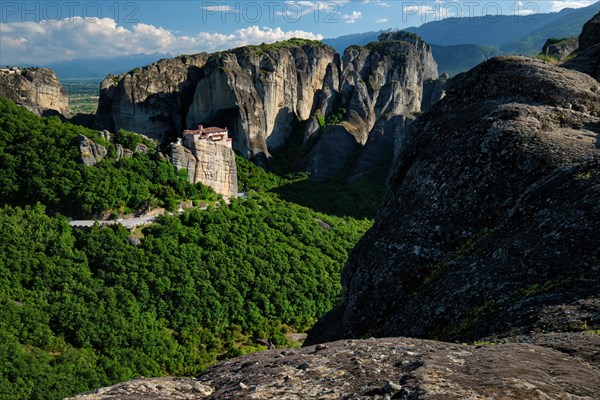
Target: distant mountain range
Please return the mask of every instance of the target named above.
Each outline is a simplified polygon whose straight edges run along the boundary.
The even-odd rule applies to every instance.
[[[135,68],[151,64],[163,58],[172,58],[173,55],[166,53],[155,53],[151,54],[139,54],[106,58],[80,59],[51,63],[42,66],[52,69],[61,81],[62,80],[78,78],[83,79],[96,79],[101,80],[109,74],[117,75],[128,71]]]
[[[584,23],[600,11],[600,2],[587,7],[578,9],[565,9],[556,13],[535,14],[528,16],[501,16],[493,17],[451,18],[427,23],[417,27],[412,27],[404,30],[417,34],[432,45],[434,57],[438,63],[440,74],[445,72],[451,75],[467,70],[485,60],[501,54],[518,54],[533,55],[539,53],[548,37],[561,38],[578,35]],[[60,80],[77,78],[102,80],[108,74],[120,74],[134,68],[151,64],[162,58],[170,58],[174,55],[154,53],[91,59],[79,59],[45,64],[41,66],[53,69]],[[383,31],[376,31],[342,36],[323,40],[323,42],[335,48],[340,54],[351,45],[365,45],[376,40]]]
[[[467,70],[491,57],[504,54],[517,54],[534,55],[540,53],[547,38],[561,38],[579,35],[584,24],[600,11],[600,2],[587,7],[578,9],[565,9],[556,13],[535,14],[527,16],[498,16],[491,22],[492,17],[450,18],[424,24],[419,27],[411,27],[404,30],[417,34],[432,45],[434,57],[438,64],[440,73],[446,72],[452,75]],[[342,53],[349,45],[363,45],[377,40],[378,36],[384,31],[347,35],[322,41]]]

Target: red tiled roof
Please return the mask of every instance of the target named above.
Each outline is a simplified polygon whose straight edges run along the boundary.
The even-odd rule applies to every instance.
[[[213,127],[210,127],[202,129],[202,133],[208,134],[213,133],[225,133],[227,130],[224,128]]]
[[[184,130],[183,132],[184,134],[201,135],[211,134],[222,133],[224,134],[227,133],[227,128],[211,127],[207,127],[207,128],[192,130]]]

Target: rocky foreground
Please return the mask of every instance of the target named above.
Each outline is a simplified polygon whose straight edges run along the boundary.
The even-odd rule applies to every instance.
[[[442,400],[483,399],[559,399],[595,400],[600,392],[600,338],[599,334],[581,333],[582,334],[547,335],[536,338],[538,345],[526,343],[498,344],[486,343],[472,346],[403,338],[348,340],[294,350],[272,350],[228,361],[210,369],[198,378],[139,379],[75,397],[78,400],[125,399],[320,399],[438,399]]]

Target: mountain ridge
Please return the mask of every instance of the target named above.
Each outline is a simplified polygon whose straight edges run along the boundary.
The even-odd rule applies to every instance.
[[[562,38],[578,35],[584,23],[600,10],[600,2],[580,9],[565,9],[556,13],[536,14],[529,16],[522,16],[516,21],[514,16],[500,16],[492,21],[486,17],[451,18],[439,21],[428,22],[420,26],[401,29],[419,35],[432,46],[434,57],[439,66],[439,72],[453,75],[465,71],[494,56],[516,54],[535,55],[540,52],[546,40],[550,38]],[[363,45],[374,40],[381,34],[390,30],[341,36],[337,38],[324,39],[323,42],[332,46],[339,52],[354,44]],[[497,25],[491,33],[489,27],[491,23],[504,25],[503,30]],[[533,20],[540,20],[533,24]]]

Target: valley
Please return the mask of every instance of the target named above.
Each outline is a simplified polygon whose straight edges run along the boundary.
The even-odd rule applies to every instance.
[[[100,80],[96,78],[69,78],[60,80],[69,98],[69,107],[72,113],[76,114],[80,113],[85,114],[93,114],[96,112],[99,98],[98,93],[98,89]]]

